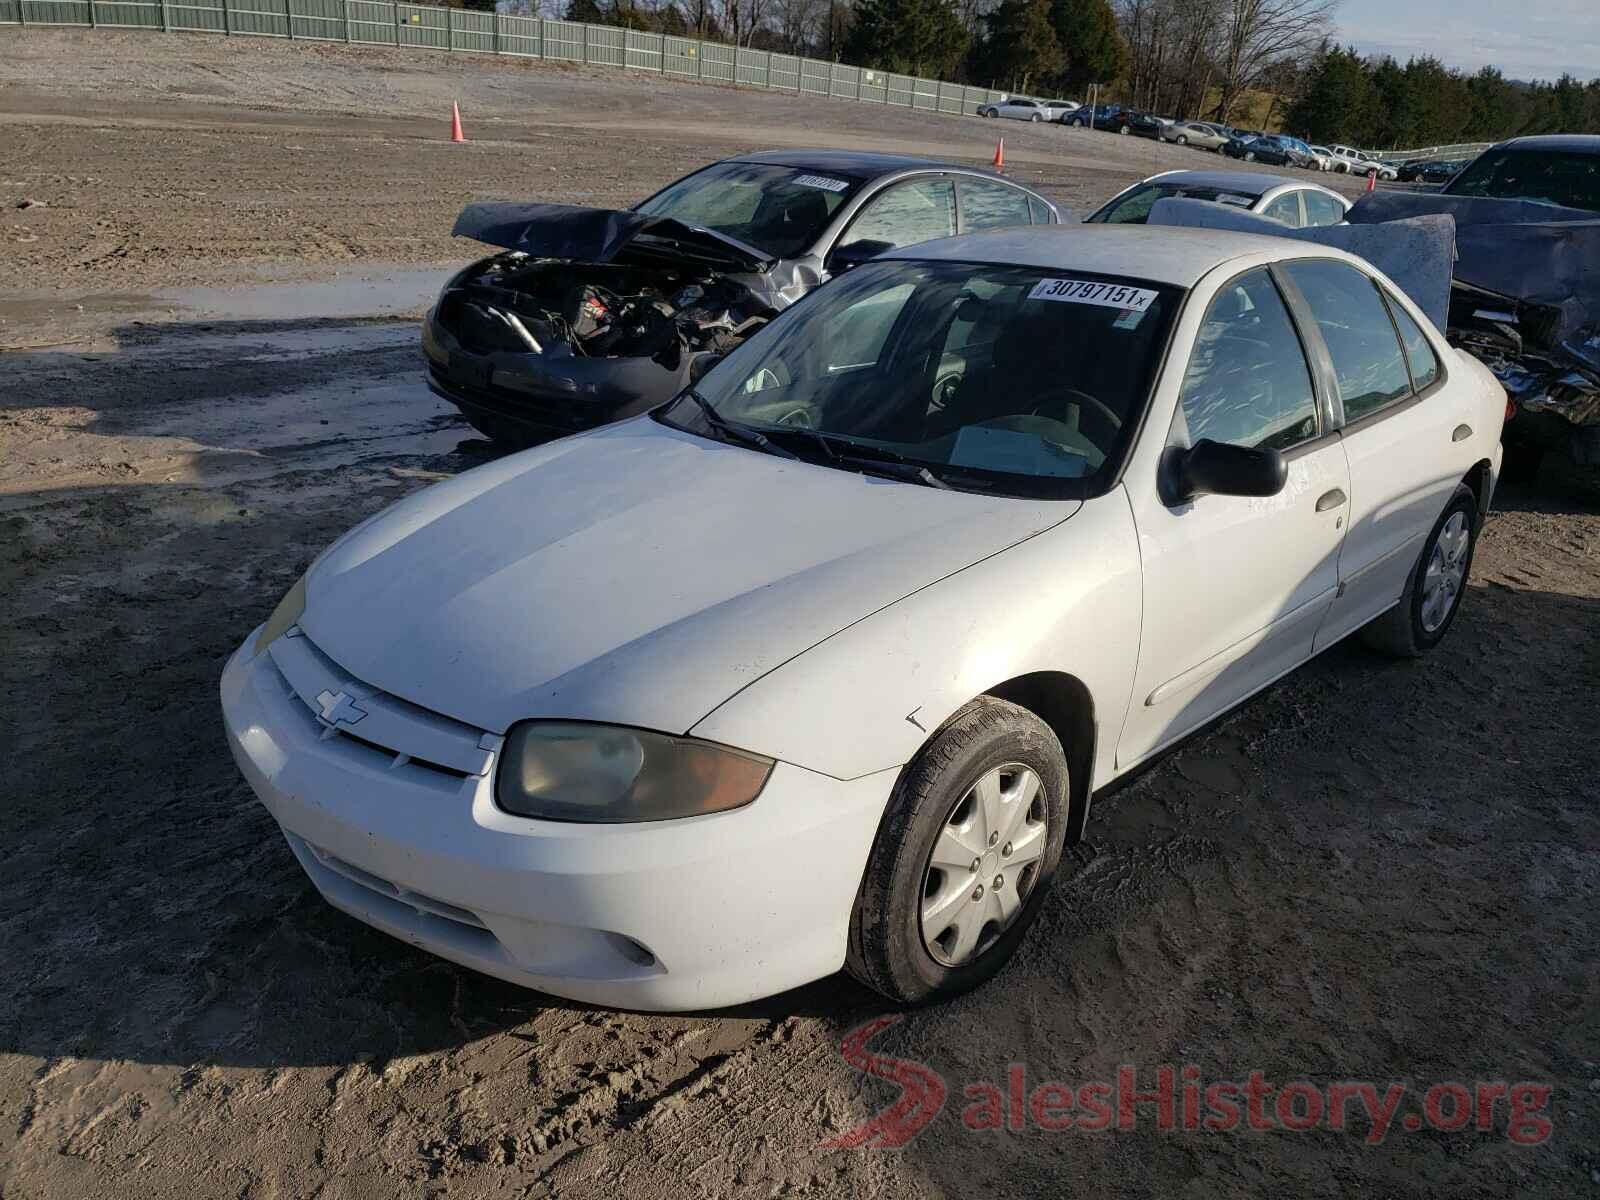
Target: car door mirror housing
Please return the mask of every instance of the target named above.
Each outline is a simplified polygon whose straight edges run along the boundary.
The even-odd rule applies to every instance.
[[[838,274],[870,260],[885,252],[894,248],[893,242],[875,239],[860,239],[855,241],[836,247],[828,257],[828,267],[831,273]]]
[[[1287,463],[1279,450],[1245,447],[1203,439],[1182,453],[1176,465],[1176,491],[1181,501],[1207,494],[1258,497],[1272,496],[1281,492],[1287,482]]]

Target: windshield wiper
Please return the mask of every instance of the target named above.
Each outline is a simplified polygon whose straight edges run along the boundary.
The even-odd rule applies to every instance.
[[[926,464],[917,462],[884,447],[864,445],[842,438],[831,438],[821,431],[800,427],[784,427],[780,434],[800,436],[816,444],[834,465],[850,465],[864,472],[947,490],[955,490],[951,484],[937,474]]]
[[[786,447],[779,446],[757,430],[727,420],[702,396],[692,388],[686,390],[685,395],[698,406],[708,424],[726,439],[782,457],[798,461],[801,457]]]

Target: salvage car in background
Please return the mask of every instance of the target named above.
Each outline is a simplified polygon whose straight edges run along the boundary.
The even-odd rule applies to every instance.
[[[981,104],[977,108],[977,116],[989,118],[1003,118],[1036,122],[1057,121],[1075,108],[1058,107],[1056,102],[1044,101],[1019,97],[1013,97],[1006,100]]]
[[[505,249],[451,277],[421,328],[431,387],[491,438],[516,445],[579,431],[644,411],[675,396],[708,361],[730,349],[819,283],[891,247],[985,228],[1058,222],[1056,209],[1040,195],[987,170],[902,156],[836,151],[760,153],[716,163],[681,179],[627,212],[548,204],[487,203],[467,206],[453,232]]]
[[[1218,150],[1228,141],[1231,136],[1208,124],[1197,122],[1175,122],[1161,131],[1162,140],[1181,145],[1189,145],[1208,150]]]
[[[1160,138],[1163,126],[1157,119],[1144,113],[1119,105],[1083,106],[1067,117],[1065,123],[1070,126],[1091,127],[1095,129],[1126,135],[1132,134],[1154,138]]]
[[[1122,191],[1085,219],[1087,223],[1144,224],[1155,202],[1165,198],[1200,199],[1233,206],[1279,221],[1294,228],[1333,225],[1342,222],[1350,203],[1342,196],[1321,186],[1267,173],[1228,171],[1172,171],[1155,175]]]
[[[944,998],[983,982],[1010,958],[1038,911],[1065,845],[1081,838],[1093,794],[1353,631],[1400,656],[1425,653],[1450,631],[1494,485],[1505,394],[1483,366],[1450,348],[1409,300],[1358,257],[1282,237],[1075,225],[953,238],[888,252],[781,313],[670,404],[642,417],[474,468],[371,517],[328,548],[228,662],[220,685],[226,733],[238,764],[323,896],[360,920],[456,962],[560,997],[637,1009],[698,1009],[742,1002],[828,975],[843,966],[896,1002]]]

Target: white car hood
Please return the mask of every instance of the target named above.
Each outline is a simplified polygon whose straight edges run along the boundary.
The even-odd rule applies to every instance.
[[[927,585],[1069,517],[1082,503],[995,498],[870,477],[705,440],[645,417],[507,457],[420,492],[349,532],[312,566],[302,626],[319,648],[356,678],[414,703],[498,734],[519,719],[539,716],[599,720],[683,733],[737,690],[848,625]]]

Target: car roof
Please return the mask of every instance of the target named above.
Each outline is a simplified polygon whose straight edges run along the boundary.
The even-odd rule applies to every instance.
[[[1157,181],[1191,187],[1214,188],[1259,198],[1267,192],[1283,185],[1316,186],[1295,178],[1262,172],[1194,170],[1177,170],[1150,177],[1142,182],[1149,183]]]
[[[1554,134],[1525,136],[1509,139],[1498,144],[1494,149],[1507,148],[1572,152],[1600,155],[1600,135],[1574,134]]]
[[[813,171],[839,173],[869,179],[911,170],[955,170],[1005,179],[994,171],[972,165],[915,156],[874,152],[821,149],[803,149],[799,150],[767,151],[736,156],[728,161],[773,164]],[[1020,187],[1011,179],[1004,180]]]
[[[1324,257],[1340,255],[1324,246],[1271,236],[1175,226],[1072,224],[1022,227],[956,236],[899,248],[880,255],[880,259],[955,261],[996,263],[1133,278],[1185,288],[1191,287],[1212,269],[1231,261],[1267,252],[1283,258],[1312,253]]]

